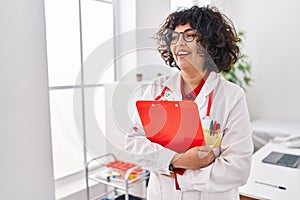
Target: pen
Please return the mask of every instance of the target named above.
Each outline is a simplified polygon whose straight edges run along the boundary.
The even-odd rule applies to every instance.
[[[210,136],[212,136],[213,126],[213,120],[211,120],[210,127]]]
[[[220,124],[218,122],[216,126],[217,132],[217,138],[219,136],[220,130]]]
[[[288,189],[285,187],[271,184],[258,181],[255,181],[255,183],[268,186],[280,189],[284,190]]]
[[[216,121],[214,121],[213,128],[213,137],[216,133],[217,124]]]

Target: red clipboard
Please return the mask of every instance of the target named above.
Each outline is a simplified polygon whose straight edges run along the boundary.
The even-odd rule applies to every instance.
[[[182,153],[193,147],[205,145],[205,141],[203,132],[199,113],[197,105],[192,101],[145,101],[141,100],[136,102],[136,106],[143,126],[146,137],[151,141],[159,144],[165,147],[175,151],[179,153]]]

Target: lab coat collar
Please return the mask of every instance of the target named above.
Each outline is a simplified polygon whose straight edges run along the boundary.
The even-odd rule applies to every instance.
[[[199,94],[203,93],[202,94],[202,95],[207,96],[215,89],[219,81],[219,78],[216,72],[212,71],[211,70],[210,74],[204,84],[202,89],[201,90]]]
[[[176,99],[181,100],[182,100],[182,95],[180,89],[181,73],[180,71],[176,73],[171,77],[165,81],[163,85],[165,86],[170,90],[171,90],[174,95],[175,95]]]
[[[219,81],[219,78],[216,72],[211,71],[201,90],[196,99],[197,99],[202,96],[202,97],[204,96],[205,97],[209,95],[211,91],[213,91],[216,87]],[[177,73],[165,81],[163,85],[173,92],[178,100],[182,100],[182,97],[180,89],[181,72],[179,72]]]
[[[214,91],[217,86],[218,82],[219,82],[219,78],[217,74],[216,73],[212,71],[205,82],[200,92],[196,98],[195,101],[197,103],[199,110],[201,110],[205,108],[205,105],[207,105],[208,99],[210,97],[208,97],[211,92]],[[215,97],[211,98],[214,99],[214,98]]]

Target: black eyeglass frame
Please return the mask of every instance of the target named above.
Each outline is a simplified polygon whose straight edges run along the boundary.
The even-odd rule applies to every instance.
[[[190,43],[191,42],[196,38],[198,31],[194,29],[190,28],[189,28],[187,29],[182,32],[178,32],[174,30],[173,30],[166,34],[166,38],[170,44],[175,45],[178,41],[180,37],[181,34],[183,36],[183,40],[186,42]],[[187,39],[188,35],[185,34],[190,31],[194,31],[194,35],[193,35],[191,40]],[[173,41],[173,36],[174,32],[178,36],[176,40]]]

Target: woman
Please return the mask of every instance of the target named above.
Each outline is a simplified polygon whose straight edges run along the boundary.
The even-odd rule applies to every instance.
[[[210,148],[198,146],[180,154],[147,140],[140,124],[138,116],[134,117],[135,125],[126,138],[126,149],[133,153],[137,161],[151,170],[147,196],[147,200],[175,200],[179,199],[224,200],[239,199],[238,187],[246,183],[249,175],[251,164],[251,156],[253,150],[250,121],[244,92],[240,87],[229,82],[220,77],[217,72],[228,72],[239,56],[238,39],[234,28],[230,20],[215,8],[193,6],[192,8],[175,12],[168,16],[157,34],[158,49],[166,64],[172,67],[176,67],[181,70],[173,76],[158,78],[146,91],[142,99],[171,100],[193,100],[198,106],[204,131],[212,125],[218,129],[220,145],[212,145],[216,148]],[[182,172],[178,168],[184,169]]]

